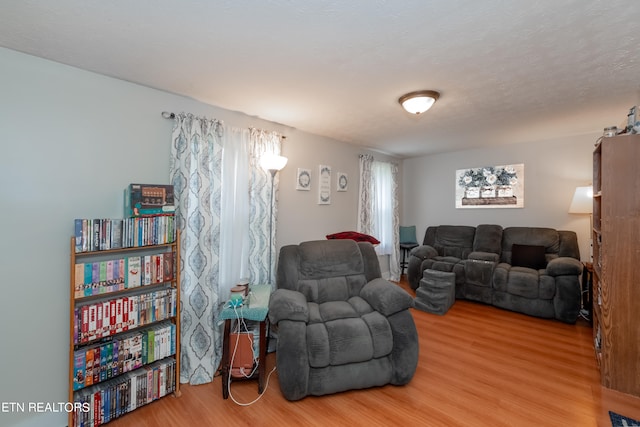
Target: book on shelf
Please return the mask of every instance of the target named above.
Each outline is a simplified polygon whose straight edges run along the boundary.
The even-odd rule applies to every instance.
[[[141,264],[139,255],[132,257],[127,257],[125,262],[126,264],[126,277],[125,284],[127,288],[132,288],[141,286]]]
[[[74,426],[92,425],[97,426],[117,418],[135,409],[158,399],[175,391],[176,371],[176,361],[172,358],[167,358],[130,372],[124,375],[110,379],[103,383],[94,385],[79,391],[75,394],[74,401],[85,405],[86,411],[76,411],[74,419]]]
[[[98,251],[172,243],[175,239],[175,218],[173,214],[167,214],[145,217],[114,219],[74,219],[74,249],[76,253]]]
[[[85,387],[86,365],[86,353],[81,350],[74,352],[74,372],[73,389],[77,390]]]
[[[129,372],[156,361],[175,355],[176,328],[174,324],[168,321],[157,325],[127,334],[114,337],[110,340],[77,349],[74,353],[74,391],[106,381],[121,374]]]
[[[168,288],[136,295],[114,298],[108,301],[102,301],[84,305],[75,310],[75,316],[74,329],[78,329],[79,333],[74,344],[82,344],[113,335],[141,326],[176,316],[177,309],[175,288]]]
[[[121,258],[105,261],[98,261],[75,264],[74,285],[74,294],[75,298],[98,295],[148,285],[168,282],[174,279],[174,271],[173,252],[165,252],[143,257],[135,256]]]

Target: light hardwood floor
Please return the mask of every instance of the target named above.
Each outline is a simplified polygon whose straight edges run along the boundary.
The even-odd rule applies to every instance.
[[[230,399],[223,400],[219,375],[211,384],[197,386],[181,385],[182,397],[168,397],[152,403],[110,423],[112,427],[169,426],[398,426],[611,426],[608,410],[640,420],[640,398],[601,388],[592,346],[592,332],[587,322],[580,321],[575,325],[567,325],[556,321],[539,319],[467,301],[457,301],[447,314],[443,316],[412,310],[419,333],[420,347],[419,366],[412,381],[406,387],[388,386],[319,397],[308,397],[298,402],[287,402],[279,391],[277,371],[273,374],[265,394],[253,406],[239,406]],[[256,381],[231,383],[231,392],[238,402],[250,402],[258,396]],[[275,365],[275,354],[269,354],[266,361],[269,371]],[[414,294],[403,281],[400,286]]]

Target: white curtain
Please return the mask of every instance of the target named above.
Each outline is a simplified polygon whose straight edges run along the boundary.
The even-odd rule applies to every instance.
[[[360,202],[358,218],[358,231],[372,235],[381,242],[376,248],[376,252],[380,255],[389,255],[389,279],[398,282],[400,278],[399,257],[399,211],[398,188],[398,166],[393,163],[374,160],[371,155],[360,155]]]
[[[219,316],[222,305],[229,297],[231,288],[241,279],[248,278],[252,284],[274,282],[269,279],[268,250],[270,241],[275,252],[275,224],[271,240],[268,233],[271,192],[271,176],[259,166],[260,158],[266,153],[280,154],[280,134],[254,129],[225,128],[222,122],[182,113],[176,115],[172,137],[170,176],[176,196],[178,226],[181,232],[181,383],[201,384],[211,382],[222,357],[222,332]],[[277,176],[274,182],[274,197],[277,193]],[[273,219],[277,215],[274,199]]]
[[[250,162],[249,156],[250,132],[248,128],[227,128],[225,134],[225,141],[223,153],[222,174],[221,225],[220,232],[220,282],[219,293],[224,300],[230,293],[231,288],[241,279],[249,279],[249,249],[250,237],[248,232],[250,220],[250,202],[249,198]]]

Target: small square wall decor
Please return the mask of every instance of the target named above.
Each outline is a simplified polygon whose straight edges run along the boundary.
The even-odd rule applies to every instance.
[[[311,186],[311,170],[308,169],[298,168],[296,178],[296,190],[309,191]]]
[[[348,175],[345,173],[341,172],[337,172],[337,191],[340,192],[346,192],[348,188]]]

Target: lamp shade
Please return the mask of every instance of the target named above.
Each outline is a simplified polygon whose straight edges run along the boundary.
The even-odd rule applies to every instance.
[[[273,154],[265,154],[260,161],[262,168],[270,172],[276,172],[284,168],[288,160],[286,157],[281,156]]]
[[[593,209],[593,190],[592,186],[586,186],[582,187],[577,187],[574,194],[569,210],[569,213],[578,214],[591,214]]]
[[[418,115],[425,112],[431,108],[440,95],[437,91],[424,90],[409,93],[400,97],[398,101],[406,111],[412,114]]]

